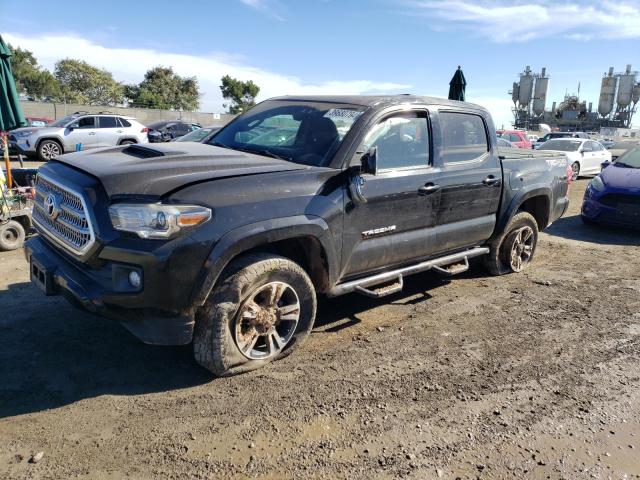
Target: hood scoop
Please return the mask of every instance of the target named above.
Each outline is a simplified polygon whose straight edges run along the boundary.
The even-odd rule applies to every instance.
[[[152,158],[168,156],[177,155],[185,155],[187,152],[175,151],[163,151],[155,149],[150,147],[144,146],[137,144],[132,144],[121,151],[124,153],[133,156],[137,158]]]

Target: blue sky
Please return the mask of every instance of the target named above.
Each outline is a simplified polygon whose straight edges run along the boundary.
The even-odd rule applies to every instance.
[[[111,71],[118,81],[139,82],[147,68],[170,64],[180,75],[197,75],[203,92],[202,111],[223,111],[218,85],[223,74],[254,80],[262,87],[260,98],[291,93],[411,93],[447,96],[449,80],[458,64],[462,65],[468,82],[468,100],[483,104],[491,110],[499,124],[510,121],[510,99],[506,92],[526,64],[537,72],[545,65],[551,77],[548,101],[561,100],[566,90],[575,92],[580,81],[582,98],[596,102],[602,75],[611,65],[619,72],[629,63],[640,70],[640,1],[542,0],[531,2],[517,0],[509,2],[459,0],[445,1],[415,0],[232,0],[176,2],[112,1],[107,3],[28,0],[19,3],[0,0],[0,27],[5,40],[33,51],[45,67],[52,68],[55,61],[63,57],[80,58]]]

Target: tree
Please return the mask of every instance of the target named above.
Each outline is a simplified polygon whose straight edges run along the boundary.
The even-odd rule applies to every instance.
[[[36,100],[44,99],[50,97],[55,97],[59,90],[59,84],[51,73],[47,70],[41,68],[38,63],[32,52],[18,48],[14,48],[9,44],[9,48],[12,53],[12,68],[18,92],[23,93]]]
[[[231,77],[228,74],[221,78],[222,84],[220,88],[224,99],[231,103],[223,105],[229,109],[229,113],[235,114],[244,112],[255,105],[255,99],[261,88],[251,80],[245,82]]]
[[[196,110],[199,106],[200,93],[198,83],[195,77],[182,77],[174,72],[171,67],[158,66],[146,72],[144,79],[139,85],[126,85],[125,90],[125,96],[132,105],[150,108],[189,111]]]
[[[123,86],[114,80],[110,72],[93,66],[84,61],[72,59],[65,59],[56,63],[54,75],[60,85],[60,96],[66,103],[77,103],[93,105],[114,105],[124,101]]]

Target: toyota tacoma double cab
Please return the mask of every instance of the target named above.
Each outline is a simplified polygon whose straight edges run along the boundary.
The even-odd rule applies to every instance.
[[[177,143],[116,147],[61,155],[41,167],[37,180],[33,221],[39,234],[27,242],[25,251],[33,281],[48,295],[61,295],[90,312],[116,319],[144,342],[159,345],[192,344],[196,361],[219,377],[244,372],[290,354],[313,328],[319,294],[330,297],[356,292],[376,298],[400,292],[405,276],[428,270],[450,276],[467,270],[472,257],[481,257],[492,275],[520,272],[534,258],[539,232],[565,213],[571,175],[563,153],[498,150],[493,121],[486,109],[472,104],[426,97],[400,96],[342,96],[282,97],[266,100],[230,122],[206,143]]]

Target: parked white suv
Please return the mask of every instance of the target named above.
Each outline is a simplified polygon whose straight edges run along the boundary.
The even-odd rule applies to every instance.
[[[93,114],[86,112],[77,112],[60,119],[49,125],[42,127],[27,127],[13,130],[9,137],[10,150],[15,150],[27,156],[36,156],[44,162],[64,153],[100,147],[105,147],[137,143],[148,143],[147,135],[148,129],[131,117],[104,112]]]

